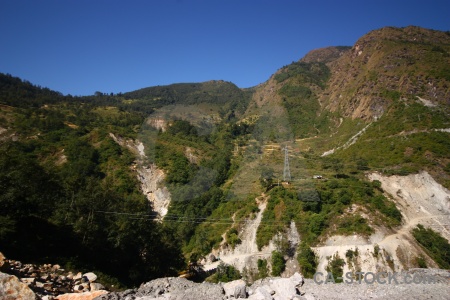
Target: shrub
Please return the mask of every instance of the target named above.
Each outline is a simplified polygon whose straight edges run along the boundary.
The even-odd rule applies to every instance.
[[[238,232],[236,228],[231,228],[227,233],[226,237],[227,239],[227,243],[232,246],[233,250],[235,246],[241,243],[241,239],[238,236]]]
[[[208,278],[207,281],[215,283],[222,282],[228,282],[242,278],[241,277],[241,275],[239,271],[234,267],[230,265],[228,265],[222,262],[221,261],[219,265],[217,268],[217,272],[213,275]]]
[[[281,274],[285,269],[285,261],[281,253],[277,251],[273,251],[272,254],[272,275],[275,276],[280,276]]]
[[[316,271],[316,270],[318,263],[318,258],[316,254],[310,247],[306,242],[302,241],[299,247],[298,252],[297,260],[298,260],[302,273],[306,278],[312,278]]]
[[[450,246],[449,242],[438,233],[429,228],[425,228],[420,224],[411,231],[414,237],[425,249],[428,255],[438,264],[440,268],[446,269],[450,269]]]
[[[258,270],[258,274],[257,279],[265,278],[269,276],[268,275],[267,260],[265,259],[258,259],[257,264]]]
[[[329,262],[326,268],[327,271],[332,273],[334,278],[336,282],[342,282],[343,271],[343,267],[345,263],[343,259],[341,258],[340,257],[338,253],[335,253]]]

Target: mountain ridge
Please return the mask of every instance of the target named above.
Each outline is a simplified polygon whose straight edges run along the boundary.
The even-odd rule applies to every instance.
[[[408,191],[389,194],[391,176],[413,177],[425,171],[444,188],[450,187],[449,100],[450,37],[448,33],[415,27],[397,28],[387,27],[366,34],[350,47],[330,47],[313,50],[297,61],[280,68],[267,81],[248,89],[241,89],[229,82],[215,80],[199,83],[183,83],[145,88],[117,95],[98,93],[92,96],[72,97],[38,87],[9,75],[0,75],[0,149],[4,155],[0,158],[0,184],[6,192],[0,200],[7,213],[0,217],[0,237],[7,256],[29,257],[31,245],[40,244],[40,252],[69,264],[75,263],[97,268],[129,285],[135,285],[150,278],[173,275],[187,265],[187,261],[200,262],[209,259],[211,253],[232,253],[234,249],[271,247],[267,257],[250,256],[246,276],[250,281],[274,269],[274,256],[291,266],[285,276],[295,268],[310,276],[315,269],[334,268],[351,255],[344,269],[357,268],[363,258],[371,261],[370,268],[399,270],[422,265],[437,266],[434,254],[423,248],[404,225],[406,213],[404,201]],[[163,220],[155,217],[153,193],[160,188],[170,191],[170,204]],[[64,235],[71,251],[61,252],[56,241],[40,234],[36,239],[26,233],[35,231],[30,220],[57,236]],[[407,236],[399,251],[388,247],[381,249],[372,241],[383,241],[382,236],[396,236]],[[165,177],[144,192],[145,179],[141,172],[152,169],[154,163]],[[301,244],[290,245],[291,227],[301,236]],[[119,138],[127,144],[138,145],[141,158],[118,142]],[[369,250],[357,254],[356,246],[362,239]],[[130,269],[125,274],[112,267],[108,255],[117,266]],[[305,264],[317,255],[317,264]],[[405,245],[413,245],[414,251],[404,250]],[[47,188],[48,194],[43,194],[38,187]],[[427,193],[432,204],[436,200]],[[247,226],[256,223],[258,228]]]

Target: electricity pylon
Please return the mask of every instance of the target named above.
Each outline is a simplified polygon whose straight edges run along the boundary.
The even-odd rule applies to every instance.
[[[289,166],[288,153],[288,149],[286,145],[283,149],[285,153],[284,163],[283,180],[285,182],[290,182],[291,180],[290,170]]]

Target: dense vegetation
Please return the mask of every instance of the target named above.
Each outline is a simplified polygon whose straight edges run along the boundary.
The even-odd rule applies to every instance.
[[[196,261],[220,245],[235,248],[241,243],[240,231],[260,212],[258,206],[262,201],[268,201],[255,237],[260,250],[277,236],[277,249],[270,260],[258,260],[258,274],[250,274],[253,279],[269,276],[269,264],[274,275],[282,274],[286,257],[292,257],[296,249],[286,241],[286,231],[294,221],[302,240],[298,248],[298,261],[305,276],[312,276],[317,266],[317,258],[312,248],[332,235],[371,235],[376,226],[394,227],[400,225],[403,217],[394,203],[383,195],[380,182],[368,182],[363,174],[368,171],[404,175],[426,169],[445,186],[450,187],[450,156],[448,105],[425,106],[416,96],[428,93],[428,85],[434,85],[434,91],[445,100],[448,83],[448,46],[422,42],[400,41],[397,37],[381,42],[380,50],[361,66],[364,55],[355,57],[356,63],[342,66],[349,83],[342,91],[341,108],[332,112],[327,110],[327,102],[335,98],[330,90],[333,66],[322,62],[296,62],[282,68],[272,79],[279,103],[252,110],[249,104],[254,89],[242,90],[230,82],[216,81],[152,87],[117,95],[99,92],[87,97],[66,96],[8,75],[0,74],[0,237],[1,250],[9,257],[44,262],[66,263],[67,268],[92,269],[128,285],[135,285],[154,277],[177,274],[190,260]],[[137,158],[125,147],[121,147],[110,137],[110,133],[124,139],[138,139],[144,143],[148,162],[154,163],[166,173],[165,183],[171,194],[171,204],[164,222],[153,222],[155,215],[140,189],[133,166]],[[420,226],[412,231],[417,240],[442,267],[448,268],[448,258],[438,249],[446,249],[448,242]],[[361,118],[350,119],[348,110],[360,96],[373,97],[370,106],[383,112],[377,119]],[[288,146],[292,175],[291,183],[280,184],[283,171],[283,156],[279,150]],[[212,281],[228,281],[242,276],[234,268],[222,264]],[[344,260],[336,255],[329,258],[328,270],[339,277]],[[165,130],[156,130],[149,122],[159,117],[167,121]],[[400,87],[386,84],[397,81],[400,73],[404,84]],[[347,252],[347,262],[351,262],[356,253]],[[327,157],[321,154],[334,148],[335,152]],[[419,257],[416,264],[426,265],[424,259]],[[312,174],[321,174],[320,179],[312,179]],[[366,43],[365,55],[370,50]]]
[[[429,228],[425,228],[420,224],[411,231],[414,237],[424,248],[427,254],[438,264],[440,268],[445,269],[450,269],[450,243],[438,233],[433,230]],[[422,258],[422,260],[422,266],[424,263]],[[419,258],[419,262],[421,261]]]
[[[292,219],[297,223],[299,232],[302,236],[302,240],[309,244],[314,244],[318,242],[318,238],[321,234],[334,228],[336,234],[350,235],[357,233],[368,236],[373,231],[365,218],[349,210],[353,204],[364,208],[364,212],[372,214],[374,222],[395,225],[400,224],[401,214],[392,202],[385,198],[380,191],[378,182],[369,183],[350,176],[350,178],[334,179],[318,183],[314,190],[303,190],[297,191],[280,187],[273,188],[269,193],[270,198],[263,216],[262,223],[258,229],[257,244],[260,249],[267,244],[277,232],[282,232]]]
[[[39,262],[65,263],[68,268],[89,269],[119,280],[123,284],[134,285],[155,277],[174,275],[186,265],[181,251],[183,243],[187,242],[199,222],[184,223],[176,222],[158,223],[152,221],[154,215],[149,203],[141,192],[135,174],[130,168],[135,158],[133,154],[113,141],[109,135],[110,131],[122,137],[134,138],[142,134],[141,126],[147,114],[172,100],[163,98],[153,101],[128,101],[121,95],[108,95],[98,92],[95,96],[83,97],[64,96],[45,88],[38,87],[8,75],[0,75],[0,101],[1,105],[0,126],[12,129],[19,141],[7,139],[1,141],[0,178],[2,213],[0,217],[0,241],[4,254],[11,258]],[[160,166],[168,172],[167,183],[174,196],[182,201],[174,201],[170,211],[173,216],[194,218],[207,217],[223,198],[223,192],[219,187],[226,179],[230,170],[232,127],[221,127],[209,135],[200,135],[190,123],[182,120],[176,120],[166,133],[159,133],[155,159]],[[203,96],[199,101],[217,101],[224,107],[233,101],[237,112],[239,105],[245,105],[245,94],[232,94],[233,86],[219,84],[217,94],[212,97]],[[186,145],[202,150],[198,165],[188,162],[181,149]],[[197,179],[204,183],[185,184]],[[201,190],[192,190],[202,185]],[[207,93],[215,92],[212,88]]]
[[[241,274],[237,269],[230,265],[227,265],[222,262],[218,265],[217,270],[217,272],[211,276],[206,279],[206,281],[215,283],[224,282],[224,283],[239,279],[241,278]]]
[[[316,271],[318,263],[318,258],[315,252],[309,247],[307,243],[303,241],[299,246],[299,249],[297,258],[303,275],[307,278],[312,278],[314,275]]]
[[[279,73],[274,76],[275,80],[283,84],[278,92],[282,99],[282,103],[288,113],[289,123],[295,136],[302,138],[315,135],[328,131],[329,121],[326,114],[319,116],[320,107],[315,90],[324,88],[325,84],[329,77],[330,73],[329,68],[323,63],[315,63],[295,62],[281,69]]]

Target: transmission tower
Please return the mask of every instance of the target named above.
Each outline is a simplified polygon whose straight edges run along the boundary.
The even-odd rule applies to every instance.
[[[288,149],[286,145],[283,149],[285,154],[284,164],[283,179],[284,182],[290,182],[291,180],[290,170],[289,166],[288,153]]]

